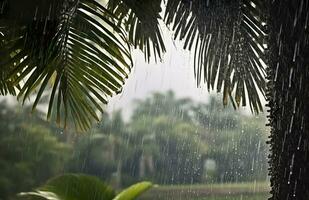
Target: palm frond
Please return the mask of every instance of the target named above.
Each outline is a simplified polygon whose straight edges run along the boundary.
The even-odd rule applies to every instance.
[[[161,8],[161,0],[155,0],[157,1],[149,0],[109,0],[108,4],[108,8],[120,19],[124,27],[128,34],[129,40],[134,47],[139,49],[143,51],[145,56],[145,60],[149,62],[151,54],[155,57],[155,61],[157,58],[161,59],[163,53],[166,51],[165,46],[163,41],[159,23]]]
[[[175,37],[184,41],[184,48],[189,50],[194,49],[194,61],[195,73],[197,84],[206,83],[208,90],[215,89],[219,92],[223,89],[223,102],[226,106],[229,98],[232,100],[234,107],[247,104],[247,99],[252,111],[257,112],[262,110],[260,95],[265,96],[265,69],[267,45],[266,47],[267,36],[265,10],[265,6],[262,0],[243,0],[229,1],[221,0],[217,1],[207,0],[168,0],[164,19],[167,25],[172,27],[175,32]]]
[[[18,96],[23,102],[33,94],[37,94],[33,104],[33,109],[35,109],[45,91],[51,89],[47,117],[49,118],[53,115],[58,123],[64,122],[64,128],[68,118],[72,118],[77,128],[81,130],[86,130],[90,128],[93,121],[100,120],[96,110],[103,112],[102,106],[107,103],[109,97],[120,92],[125,81],[131,69],[132,63],[128,44],[122,29],[117,26],[117,22],[111,19],[116,17],[104,7],[94,0],[80,0],[78,1],[65,1],[61,2],[62,9],[55,19],[49,17],[49,13],[45,18],[34,18],[30,24],[18,24],[14,27],[3,26],[3,33],[5,38],[10,38],[4,45],[7,59],[1,58],[0,69],[11,69],[7,81],[14,77],[14,84],[16,85],[23,81]],[[1,24],[5,24],[7,20],[3,20]]]
[[[7,79],[8,74],[8,70],[0,65],[0,95],[8,95],[6,94],[16,95],[16,89],[12,82],[15,80],[12,80],[13,76],[11,79]],[[0,28],[0,56],[2,59],[6,59],[10,58],[10,55],[6,52],[6,48],[10,48],[8,47],[5,48],[5,45],[7,42],[2,31],[3,31],[1,27]],[[1,64],[1,60],[0,62]]]

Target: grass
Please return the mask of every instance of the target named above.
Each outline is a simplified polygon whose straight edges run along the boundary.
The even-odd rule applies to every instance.
[[[215,184],[211,184],[201,185],[203,184],[195,185],[180,185],[160,186],[152,189],[146,193],[142,196],[141,200],[152,200],[156,199],[165,200],[223,200],[266,200],[268,196],[269,184],[265,182],[253,182],[251,183],[235,183]]]
[[[192,200],[267,200],[269,196],[268,194],[255,194],[251,195],[244,195],[228,196],[221,197],[216,196],[208,197],[199,198],[191,199]]]

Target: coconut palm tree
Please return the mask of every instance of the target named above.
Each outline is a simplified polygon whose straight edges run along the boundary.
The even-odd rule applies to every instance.
[[[270,15],[269,20],[270,34],[269,32],[270,55],[268,73],[268,92],[267,96],[269,104],[270,112],[269,118],[271,129],[271,134],[269,142],[271,147],[270,164],[270,170],[272,189],[272,199],[296,199],[298,200],[309,199],[309,150],[308,119],[309,107],[308,103],[309,95],[309,84],[308,80],[309,74],[308,67],[309,61],[308,57],[309,49],[308,19],[309,15],[309,2],[300,0],[292,1],[284,1],[274,0],[268,7]]]
[[[90,127],[92,122],[99,119],[96,110],[103,111],[102,104],[107,103],[107,97],[120,92],[123,84],[132,67],[130,47],[139,48],[145,53],[145,58],[148,62],[151,56],[157,59],[166,51],[159,25],[162,20],[174,32],[175,38],[183,41],[184,48],[192,51],[194,55],[194,70],[197,84],[206,84],[208,88],[223,92],[223,103],[227,104],[229,99],[235,107],[249,105],[252,111],[258,114],[262,109],[261,98],[266,96],[269,103],[271,132],[270,142],[271,146],[270,167],[272,190],[272,199],[309,199],[309,181],[308,132],[308,105],[306,101],[309,97],[307,78],[308,74],[308,30],[309,2],[304,0],[275,0],[271,1],[261,0],[156,0],[109,0],[107,5],[91,0],[27,0],[23,1],[13,0],[0,0],[0,91],[2,95],[12,94],[24,101],[34,94],[33,109],[37,106],[44,92],[50,94],[49,107],[47,117],[55,116],[57,122],[66,126],[66,118],[72,118],[79,129],[85,130]],[[266,88],[265,76],[268,80]],[[300,93],[305,96],[299,98]]]

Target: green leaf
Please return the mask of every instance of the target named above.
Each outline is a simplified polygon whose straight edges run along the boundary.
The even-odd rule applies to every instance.
[[[124,27],[127,32],[130,43],[136,48],[142,50],[145,56],[145,60],[149,62],[151,54],[155,57],[155,61],[157,61],[157,58],[162,59],[162,54],[166,51],[160,27],[159,21],[161,18],[160,14],[161,10],[161,0],[155,0],[157,1],[149,0],[108,0],[108,9],[116,16],[120,19],[120,24]]]
[[[133,200],[148,190],[153,186],[152,183],[148,182],[142,182],[135,184],[124,190],[116,196],[113,200]]]
[[[76,126],[77,130],[84,131],[88,130],[94,122],[100,120],[97,111],[104,112],[103,107],[108,101],[109,97],[119,93],[132,68],[132,62],[130,48],[124,31],[114,15],[107,9],[94,0],[82,0],[73,2],[65,6],[62,1],[57,1],[57,6],[63,6],[66,8],[55,10],[57,18],[50,18],[46,17],[42,20],[31,18],[23,20],[16,19],[16,26],[11,26],[12,22],[6,19],[0,19],[0,53],[1,57],[0,64],[0,94],[4,95],[8,93],[15,94],[15,90],[19,89],[18,98],[24,102],[29,99],[34,99],[33,110],[41,103],[42,96],[49,92],[49,98],[47,118],[55,121],[61,126],[65,127],[71,122]],[[23,8],[15,8],[14,12]],[[35,2],[31,7],[36,7]],[[28,1],[29,5],[34,2]]]
[[[267,32],[266,23],[267,9],[265,9],[265,1],[255,0],[244,0],[226,1],[222,0],[214,1],[197,0],[193,1],[181,0],[168,0],[166,4],[166,8],[164,16],[164,20],[169,27],[175,32],[175,39],[184,40],[184,49],[194,50],[194,68],[197,85],[206,84],[209,91],[215,89],[219,92],[223,91],[223,102],[226,106],[230,98],[237,106],[249,104],[252,111],[257,113],[262,111],[261,99],[265,97],[265,88],[266,84],[265,77],[265,63],[267,63],[267,46]]]
[[[116,196],[114,190],[98,179],[98,178],[91,176],[79,174],[66,174],[57,177],[50,180],[43,186],[37,189],[33,192],[28,192],[20,193],[19,196],[24,197],[28,197],[36,199],[57,200],[133,200],[153,186],[150,182],[142,182],[135,184],[124,190]]]
[[[112,189],[97,178],[92,176],[76,174],[67,174],[52,179],[43,186],[39,188],[33,192],[20,193],[20,196],[25,197],[40,197],[47,200],[112,200],[115,196],[113,189]]]

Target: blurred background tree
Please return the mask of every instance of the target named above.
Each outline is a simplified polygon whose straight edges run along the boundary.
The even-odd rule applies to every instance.
[[[41,114],[30,116],[26,110],[20,112],[8,106],[5,102],[1,102],[0,105],[0,161],[0,199],[8,199],[13,196],[18,192],[30,190],[32,188],[44,183],[47,179],[56,175],[64,171],[64,162],[68,159],[70,150],[70,145],[59,141],[59,140],[49,128],[43,124],[46,123],[38,117]]]
[[[121,110],[103,116],[104,120],[90,131],[89,134],[79,135],[72,132],[63,132],[42,120],[40,112],[28,116],[26,109],[22,112],[9,107],[5,102],[1,103],[0,124],[0,164],[1,168],[0,177],[1,199],[8,199],[18,192],[27,191],[38,186],[51,177],[66,172],[83,173],[96,176],[117,188],[121,188],[142,180],[147,180],[160,184],[186,184],[263,181],[267,180],[267,149],[265,143],[267,136],[265,126],[265,117],[253,117],[241,112],[235,112],[232,107],[223,108],[218,98],[211,97],[208,103],[199,103],[186,98],[177,98],[171,90],[164,93],[154,93],[147,98],[134,101],[135,108],[126,121]]]

